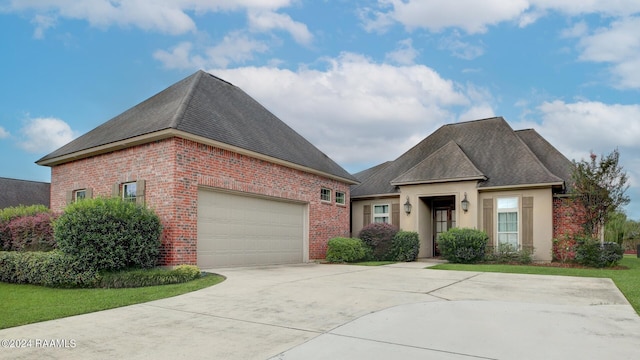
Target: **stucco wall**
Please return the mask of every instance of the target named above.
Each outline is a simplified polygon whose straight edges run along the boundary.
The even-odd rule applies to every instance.
[[[479,205],[485,199],[493,199],[494,203],[494,213],[496,208],[495,201],[496,197],[519,197],[519,214],[522,214],[522,197],[533,197],[533,242],[534,250],[533,259],[536,261],[551,261],[551,255],[553,232],[553,200],[551,188],[542,188],[538,189],[501,191],[483,192],[479,194]],[[492,238],[496,239],[497,218],[494,214],[494,233]],[[481,205],[478,209],[478,219],[482,219],[483,213],[483,209]],[[522,215],[520,215],[519,228],[520,238],[522,235]]]
[[[373,210],[373,205],[389,205],[391,210],[391,206],[394,204],[399,204],[399,198],[396,194],[395,196],[373,199],[358,200],[354,200],[351,205],[353,210],[352,209],[351,224],[351,233],[353,237],[357,237],[364,225],[364,206],[370,205]],[[402,209],[402,205],[400,204],[400,218],[401,220],[404,214]],[[392,224],[400,228],[401,228],[401,224]],[[370,221],[372,222],[372,218]]]
[[[168,265],[185,264],[195,264],[197,260],[197,195],[199,186],[213,187],[305,202],[309,204],[309,259],[324,259],[328,238],[349,235],[349,186],[342,182],[211,146],[180,138],[171,138],[84,159],[52,167],[51,206],[54,211],[61,211],[66,204],[66,192],[77,189],[92,188],[94,196],[110,197],[114,184],[139,180],[146,180],[145,198],[146,204],[157,212],[162,220],[164,228],[163,235],[162,263]],[[320,191],[322,187],[344,192],[346,196],[346,204],[327,203],[320,201]]]

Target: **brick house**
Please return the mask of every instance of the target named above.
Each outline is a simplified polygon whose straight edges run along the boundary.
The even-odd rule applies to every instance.
[[[82,198],[118,196],[147,205],[156,211],[164,226],[160,261],[165,265],[196,264],[202,267],[295,263],[324,258],[328,238],[349,235],[350,187],[358,182],[354,177],[236,86],[202,71],[193,74],[38,160],[37,164],[51,167],[51,209],[59,212],[69,203]]]
[[[362,183],[352,186],[352,234],[357,235],[361,228],[371,222],[388,222],[404,230],[418,232],[421,243],[419,257],[430,257],[439,255],[436,240],[439,234],[453,227],[477,228],[486,231],[490,239],[490,246],[496,247],[502,243],[532,250],[534,261],[551,261],[552,239],[567,233],[573,233],[580,228],[574,208],[566,195],[571,176],[572,163],[533,129],[514,131],[502,117],[487,119],[444,125],[398,158],[353,175]]]

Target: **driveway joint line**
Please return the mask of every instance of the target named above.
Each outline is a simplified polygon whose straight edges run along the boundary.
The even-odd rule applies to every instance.
[[[497,358],[493,358],[456,352],[438,349],[419,346],[399,343],[395,342],[379,340],[366,338],[355,336],[342,334],[332,333],[327,333],[327,334],[341,337],[348,338],[377,343],[394,345],[399,346],[431,351],[451,354],[464,356],[475,359],[498,360]]]
[[[479,276],[483,274],[484,273],[477,273],[473,275],[465,278],[440,287],[425,293],[426,294],[438,297],[438,296],[431,294],[433,293],[440,290],[453,286],[472,279]],[[450,300],[448,299],[443,299],[446,300]]]
[[[147,304],[140,304],[140,305],[178,312],[195,315],[199,315],[208,317],[228,320],[242,322],[252,324],[268,326],[299,331],[317,334],[324,334],[325,332],[321,330],[316,330],[306,329],[267,323],[236,318],[199,312],[177,309],[169,307]]]

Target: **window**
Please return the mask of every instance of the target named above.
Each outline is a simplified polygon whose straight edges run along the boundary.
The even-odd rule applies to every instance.
[[[132,182],[128,183],[124,183],[122,186],[122,196],[124,200],[134,202],[136,201],[137,189],[137,183],[135,182]]]
[[[330,189],[322,188],[321,191],[321,201],[331,202],[331,191]]]
[[[344,192],[336,191],[335,194],[335,200],[337,204],[339,204],[344,205],[346,201],[345,193]]]
[[[389,223],[389,205],[384,204],[386,205],[374,205],[373,208],[373,222],[376,223]]]
[[[498,239],[498,244],[510,244],[516,248],[519,248],[518,234],[519,222],[518,210],[519,206],[517,197],[510,198],[497,198],[497,225],[498,229],[497,233]]]
[[[74,202],[87,198],[87,193],[86,189],[82,189],[84,190],[75,190],[73,194],[73,198]]]

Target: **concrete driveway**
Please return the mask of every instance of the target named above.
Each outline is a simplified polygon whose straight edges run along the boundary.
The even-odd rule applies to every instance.
[[[361,359],[605,359],[637,359],[640,352],[640,319],[611,280],[605,279],[425,270],[426,263],[403,263],[379,267],[310,264],[256,268],[218,269],[213,270],[228,277],[226,281],[214,287],[172,298],[100,312],[8,329],[0,330],[0,340],[15,339],[58,340],[57,347],[0,348],[0,358],[5,359]]]

